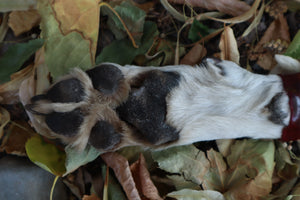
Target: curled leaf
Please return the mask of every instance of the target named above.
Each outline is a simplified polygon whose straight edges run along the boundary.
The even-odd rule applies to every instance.
[[[258,7],[261,1],[262,0],[255,0],[255,1],[250,9],[249,8],[246,12],[242,12],[239,16],[228,19],[221,19],[212,17],[208,17],[213,20],[225,23],[240,23],[248,20],[256,14]]]
[[[199,64],[204,57],[205,57],[207,52],[205,47],[197,43],[196,43],[188,53],[180,60],[180,64],[185,64],[193,66],[196,64]]]
[[[230,27],[226,26],[224,29],[223,33],[222,33],[219,45],[219,47],[221,51],[220,56],[222,60],[229,60],[234,62],[239,65],[239,61],[240,57],[238,48],[237,44],[233,31]]]
[[[102,158],[109,167],[112,168],[116,176],[123,188],[129,200],[130,199],[138,200],[142,199],[140,197],[133,178],[130,169],[128,162],[124,157],[116,153],[106,153],[101,155]]]
[[[217,10],[223,13],[231,15],[236,16],[240,15],[246,12],[250,9],[250,6],[244,2],[239,0],[231,0],[221,1],[201,0],[187,0],[189,1],[181,0],[169,0],[170,2],[179,4],[183,4],[187,3],[192,6],[195,7],[201,7],[210,10]]]
[[[140,158],[134,163],[130,166],[130,169],[132,173],[137,188],[140,194],[150,200],[162,200],[162,198],[160,197],[157,189],[153,183],[150,177],[150,174],[147,168],[145,159],[143,155],[144,154],[140,154]]]

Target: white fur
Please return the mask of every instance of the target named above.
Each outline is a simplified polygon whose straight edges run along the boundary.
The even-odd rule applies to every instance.
[[[243,69],[234,63],[229,61],[223,61],[219,63],[219,67],[215,66],[213,60],[208,59],[206,67],[177,66],[155,67],[118,66],[124,74],[126,79],[130,80],[140,73],[148,70],[157,69],[164,71],[173,71],[178,72],[181,76],[180,83],[178,87],[172,90],[171,94],[167,98],[167,123],[179,130],[180,130],[180,139],[171,145],[180,145],[189,144],[198,141],[221,139],[246,137],[271,139],[280,138],[282,129],[289,121],[289,112],[288,98],[283,89],[282,82],[279,76],[275,75],[262,75],[254,74]],[[279,125],[272,122],[268,119],[269,113],[266,106],[277,93],[284,93],[280,100],[281,108],[284,112],[288,114],[284,121],[284,125]],[[221,75],[221,72],[225,73],[225,76]]]

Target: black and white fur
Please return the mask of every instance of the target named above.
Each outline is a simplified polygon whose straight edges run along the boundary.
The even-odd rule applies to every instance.
[[[66,143],[82,150],[89,144],[102,151],[112,151],[126,146],[135,145],[156,148],[164,148],[169,146],[190,144],[199,141],[246,137],[272,139],[280,138],[282,129],[289,123],[290,113],[288,102],[288,97],[283,88],[281,78],[276,75],[262,75],[254,74],[243,69],[231,61],[221,61],[214,59],[206,59],[201,65],[193,67],[185,65],[158,67],[121,66],[117,64],[105,63],[86,72],[76,69],[70,74],[62,78],[51,87],[44,94],[33,97],[30,104],[25,107],[33,114],[35,122],[34,127],[42,134],[49,137],[60,138]]]

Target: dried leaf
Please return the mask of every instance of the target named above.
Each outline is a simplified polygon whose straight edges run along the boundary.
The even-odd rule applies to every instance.
[[[84,31],[82,30],[71,31],[67,33],[62,32],[60,25],[60,21],[57,20],[55,13],[48,1],[38,0],[38,10],[42,18],[40,26],[41,30],[42,30],[41,35],[45,42],[45,57],[46,63],[52,76],[56,78],[68,72],[69,72],[70,68],[77,67],[84,69],[90,68],[93,64],[94,54],[91,50],[94,46],[90,44],[95,42],[85,38],[84,39],[84,35],[78,31]],[[70,8],[64,8],[71,11],[73,7],[71,0]],[[84,3],[80,9],[80,10],[84,10],[86,8]],[[64,10],[60,10],[61,14],[65,12],[69,13]],[[74,5],[74,9],[77,9],[78,5]],[[98,24],[92,28],[97,29]],[[70,1],[64,2],[69,3]],[[88,24],[90,23],[86,22]]]
[[[107,174],[107,167],[103,165],[101,169],[102,169],[102,177],[108,178],[107,188],[107,199],[110,200],[115,200],[113,199],[121,200],[125,200],[127,199],[122,188],[116,179],[114,175],[109,172],[108,175],[108,177],[106,176]],[[103,200],[105,200],[105,196],[103,193]]]
[[[116,153],[106,153],[101,155],[102,158],[109,167],[112,168],[116,176],[123,188],[128,198],[129,199],[133,200],[137,200],[141,199],[140,197],[133,178],[130,169],[128,162],[124,157]]]
[[[244,2],[243,2],[239,0],[231,0],[221,1],[201,0],[187,0],[189,1],[183,0],[169,0],[170,2],[180,4],[186,4],[186,3],[194,7],[201,7],[210,10],[218,10],[223,13],[235,16],[241,15],[248,11],[250,8],[250,6]]]
[[[230,27],[226,26],[224,29],[223,33],[222,33],[219,45],[219,47],[221,51],[220,56],[222,60],[229,60],[234,62],[239,65],[239,61],[240,57],[238,48],[237,44],[233,31]]]
[[[258,13],[257,14],[254,19],[248,27],[244,32],[242,35],[242,37],[246,37],[253,29],[257,27],[261,20],[264,12],[265,6],[264,2],[263,2]]]
[[[272,186],[272,176],[274,168],[274,161],[275,147],[273,141],[244,140],[238,141],[232,146],[231,153],[227,158],[227,160],[230,170],[229,169],[230,174],[228,178],[227,186],[231,189],[223,195],[226,197],[233,197],[236,199],[255,199],[263,197],[267,195],[271,192]]]
[[[8,111],[5,108],[1,107],[0,108],[0,140],[3,137],[4,131],[5,126],[10,122],[10,115]]]
[[[227,157],[230,153],[231,149],[232,144],[233,146],[234,140],[232,139],[222,139],[220,140],[216,140],[217,145],[220,153],[221,153],[223,157]]]
[[[32,64],[25,68],[11,75],[11,81],[8,82],[0,85],[0,97],[2,97],[2,99],[0,101],[3,104],[14,104],[19,102],[19,90],[21,83],[29,77],[33,73],[34,65]]]
[[[8,21],[9,15],[8,13],[4,13],[2,17],[2,19],[0,27],[0,41],[1,43],[4,39],[9,28],[8,25]]]
[[[2,83],[6,82],[10,80],[10,75],[18,70],[29,57],[39,49],[43,45],[44,41],[41,39],[35,39],[37,40],[32,40],[26,43],[19,43],[14,45],[10,47],[0,59],[0,67],[1,65],[0,72],[0,83]]]
[[[278,16],[283,14],[287,12],[288,8],[287,4],[283,1],[278,0],[276,1],[270,2],[272,3],[268,5],[265,10],[270,16],[276,18],[274,19],[278,18]]]
[[[249,56],[250,60],[257,60],[258,58],[257,64],[258,64],[263,68],[267,70],[271,69],[275,66],[275,62],[271,51],[265,51],[265,49],[264,45],[274,40],[281,39],[279,40],[285,41],[289,43],[290,41],[289,28],[286,20],[284,16],[280,15],[277,19],[273,21],[265,32],[263,36],[253,50],[252,55]]]
[[[180,60],[180,64],[184,64],[193,66],[200,63],[203,58],[205,57],[207,52],[205,47],[197,43],[196,43],[188,53]]]
[[[37,0],[21,0],[23,1],[17,0],[1,0],[0,3],[0,12],[5,12],[19,10],[26,10],[35,8],[37,3]]]
[[[37,165],[51,173],[55,175],[60,176],[64,174],[66,170],[65,165],[65,160],[66,156],[64,152],[58,149],[54,144],[46,143],[41,137],[37,136],[33,137],[26,142],[26,147],[25,145],[27,156],[28,154],[29,159]]]
[[[276,168],[277,176],[282,179],[285,180],[293,179],[299,175],[299,165],[293,162],[292,161],[289,152],[284,148],[282,143],[278,143],[277,145],[275,157],[276,164]]]
[[[33,132],[33,131],[26,122],[22,121],[16,121],[18,122],[13,121],[15,122],[10,123],[8,129],[9,134],[6,134],[6,135],[3,139],[0,149],[1,152],[5,151],[7,154],[11,154],[21,156],[26,156],[25,144],[28,139],[37,134]]]
[[[255,0],[255,1],[250,9],[245,12],[241,13],[241,15],[239,15],[239,16],[228,19],[218,19],[220,18],[209,17],[209,18],[214,20],[217,21],[225,23],[239,23],[244,22],[252,18],[256,13],[259,5],[261,1],[262,0]]]
[[[153,183],[150,177],[150,174],[147,168],[145,159],[142,153],[140,156],[139,160],[134,163],[130,166],[130,169],[132,173],[134,180],[136,184],[137,189],[141,195],[142,196],[143,196],[150,200],[162,200],[162,199],[159,195],[158,191],[156,187]]]
[[[72,32],[74,32],[82,34],[84,40],[86,40],[89,44],[90,48],[89,52],[92,65],[94,65],[96,51],[97,45],[98,33],[99,19],[100,9],[98,5],[100,0],[53,0],[51,4],[53,10],[53,14],[59,25],[60,30],[61,30],[63,35],[66,35]]]
[[[97,195],[93,193],[94,194],[88,195],[84,195],[82,199],[83,200],[100,200],[100,199]]]
[[[170,148],[162,151],[156,151],[152,152],[153,159],[158,162],[159,168],[160,168],[171,173],[181,174],[185,180],[191,181],[197,184],[202,184],[203,178],[206,174],[210,168],[210,164],[205,155],[202,151],[198,150],[195,146],[191,145],[187,146],[183,146]]]
[[[201,191],[194,190],[188,189],[185,189],[177,191],[167,194],[168,197],[174,198],[178,200],[216,200],[225,200],[224,196],[220,193],[216,191],[207,190]]]
[[[28,31],[39,24],[41,19],[39,13],[36,11],[38,10],[30,10],[26,11],[14,11],[9,14],[9,19],[8,23],[9,27],[13,30],[15,36],[19,36],[19,35]]]
[[[224,196],[229,199],[256,199],[267,195],[271,192],[272,182],[272,177],[274,166],[274,149],[275,149],[273,141],[241,140],[232,145],[231,152],[226,158],[227,164],[221,154],[211,149],[207,153],[207,159],[204,153],[192,146],[178,147],[173,148],[158,152],[153,152],[153,158],[157,161],[160,168],[168,172],[178,174],[188,181],[191,181],[197,184],[202,184],[202,187],[207,190],[215,190],[224,193]]]

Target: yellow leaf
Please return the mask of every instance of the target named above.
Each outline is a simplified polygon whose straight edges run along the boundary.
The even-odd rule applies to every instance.
[[[37,10],[30,10],[26,11],[14,11],[9,14],[9,19],[8,23],[9,27],[13,30],[15,36],[19,36],[19,35],[28,31],[35,26],[37,26],[40,22],[41,18]]]
[[[82,34],[84,38],[90,42],[90,50],[92,54],[92,60],[94,65],[94,60],[96,52],[98,34],[99,18],[99,13],[100,9],[98,5],[100,0],[52,0],[52,6],[56,20],[59,22],[59,27],[64,35],[74,31]]]

